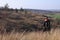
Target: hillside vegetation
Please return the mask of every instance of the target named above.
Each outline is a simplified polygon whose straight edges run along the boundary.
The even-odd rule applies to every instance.
[[[38,14],[34,14],[33,12],[23,11],[17,11],[19,12],[13,11],[7,11],[3,10],[5,11],[0,11],[0,31],[2,32],[6,31],[7,32],[12,32],[10,31],[15,30],[17,32],[23,32],[24,30],[29,31],[33,31],[42,30],[43,26],[43,22],[46,15]],[[52,28],[54,26],[56,29],[57,25],[56,19],[52,18],[50,18],[51,20],[51,26]]]

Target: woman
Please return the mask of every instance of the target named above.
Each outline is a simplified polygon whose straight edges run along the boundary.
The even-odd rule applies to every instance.
[[[51,29],[50,25],[50,21],[47,16],[44,20],[44,30],[42,31],[50,31]]]

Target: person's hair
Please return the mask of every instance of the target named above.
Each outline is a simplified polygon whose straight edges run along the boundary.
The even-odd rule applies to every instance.
[[[49,17],[44,17],[47,18]]]

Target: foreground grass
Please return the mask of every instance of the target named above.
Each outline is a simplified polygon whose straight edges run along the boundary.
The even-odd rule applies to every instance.
[[[60,29],[53,30],[53,29],[49,32],[51,33],[47,32],[44,32],[44,33],[40,31],[41,32],[34,32],[26,33],[25,31],[22,33],[15,33],[13,32],[9,34],[5,34],[4,32],[4,34],[0,34],[0,40],[60,40]]]
[[[50,34],[49,32],[43,32],[45,33],[41,32],[36,32],[24,33],[26,32],[20,33],[13,33],[13,32],[10,34],[0,34],[0,40],[60,40],[60,30],[58,29],[54,30],[56,31],[52,30],[51,30]]]

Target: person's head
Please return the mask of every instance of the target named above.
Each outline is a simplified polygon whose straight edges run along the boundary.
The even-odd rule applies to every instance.
[[[48,20],[48,16],[47,18],[46,16],[44,21],[47,21]]]

